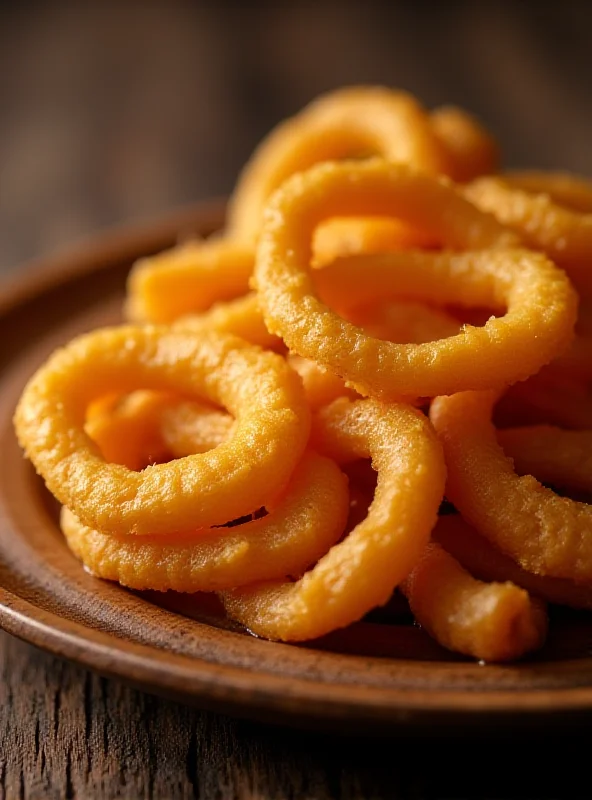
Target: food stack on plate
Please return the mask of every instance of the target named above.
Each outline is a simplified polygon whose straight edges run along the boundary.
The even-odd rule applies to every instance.
[[[322,96],[269,134],[246,165],[230,199],[225,229],[205,240],[191,240],[133,265],[129,278],[125,325],[87,333],[56,352],[29,381],[14,419],[21,446],[62,506],[61,525],[69,546],[92,574],[139,590],[218,593],[229,616],[260,637],[290,642],[314,639],[358,620],[402,592],[417,622],[446,648],[487,662],[518,659],[542,646],[547,635],[547,603],[592,609],[592,430],[587,430],[592,406],[592,185],[565,173],[500,172],[498,146],[481,124],[461,109],[445,107],[428,112],[409,94],[378,87],[352,87]]]

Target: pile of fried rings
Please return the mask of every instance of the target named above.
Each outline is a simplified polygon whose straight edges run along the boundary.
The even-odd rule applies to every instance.
[[[321,97],[268,134],[245,167],[230,200],[225,229],[207,239],[193,239],[135,264],[129,277],[125,324],[84,334],[53,354],[26,385],[14,417],[19,442],[62,507],[61,525],[69,546],[91,573],[138,590],[218,593],[229,616],[260,637],[290,642],[315,639],[360,619],[398,592],[404,594],[416,621],[445,648],[485,661],[511,661],[541,647],[548,631],[547,603],[592,609],[592,425],[592,185],[565,173],[500,172],[498,145],[476,119],[458,108],[444,107],[428,113],[411,95],[381,87],[348,87]]]

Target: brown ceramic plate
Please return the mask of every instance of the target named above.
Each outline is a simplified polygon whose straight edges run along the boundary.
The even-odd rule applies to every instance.
[[[57,507],[18,448],[10,419],[25,381],[54,348],[79,332],[119,320],[126,274],[133,259],[171,245],[180,234],[212,232],[221,221],[221,205],[187,209],[155,224],[107,235],[74,252],[17,274],[0,295],[0,425],[2,456],[0,464],[0,625],[13,634],[103,673],[121,677],[145,688],[213,708],[259,719],[320,726],[343,730],[391,727],[434,731],[443,726],[491,728],[496,725],[537,724],[544,720],[583,721],[592,707],[592,623],[583,615],[555,614],[548,646],[534,660],[510,666],[485,666],[452,657],[406,620],[397,604],[321,641],[298,647],[259,640],[227,623],[219,607],[207,597],[134,593],[86,574],[64,544],[57,523]]]

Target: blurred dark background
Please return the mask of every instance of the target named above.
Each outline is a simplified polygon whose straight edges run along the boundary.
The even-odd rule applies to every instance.
[[[259,139],[280,119],[295,112],[318,93],[347,83],[384,83],[414,92],[427,106],[455,102],[478,114],[502,141],[506,165],[562,168],[592,176],[592,2],[426,2],[332,2],[252,3],[108,0],[0,3],[0,268],[7,269],[22,261],[55,250],[92,231],[114,223],[149,216],[179,204],[230,192],[237,172]]]

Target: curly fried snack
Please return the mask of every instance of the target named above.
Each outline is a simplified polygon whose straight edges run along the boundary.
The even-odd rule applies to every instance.
[[[499,148],[495,140],[476,118],[459,108],[452,106],[444,106],[434,110],[430,116],[433,131],[439,139],[448,155],[449,160],[448,175],[454,180],[461,183],[472,180],[480,175],[490,174],[497,171],[500,159]]]
[[[346,313],[348,320],[361,327],[368,334],[379,339],[405,344],[430,342],[457,335],[461,327],[461,322],[444,310],[411,301],[391,300],[379,304],[371,303],[354,308]]]
[[[410,407],[402,405],[387,406],[371,400],[354,401],[339,399],[316,416],[312,439],[316,446],[340,463],[370,457],[378,476],[376,491],[366,519],[355,527],[342,542],[334,546],[314,567],[295,583],[279,581],[251,586],[223,593],[223,601],[228,613],[258,635],[277,640],[296,641],[314,638],[359,619],[369,610],[386,602],[394,589],[412,569],[427,544],[443,491],[446,470],[439,445],[425,417]]]
[[[320,97],[296,116],[278,125],[259,146],[241,174],[229,204],[227,229],[229,235],[238,240],[255,243],[263,218],[263,210],[270,196],[286,179],[321,162],[376,154],[392,161],[402,162],[434,174],[446,173],[448,166],[447,154],[432,130],[429,117],[413,97],[407,94],[380,87],[359,86],[341,89]],[[375,216],[363,210],[360,217]]]
[[[116,463],[137,471],[144,469],[147,465],[208,451],[223,443],[234,431],[234,419],[229,414],[204,403],[184,401],[175,395],[161,392],[138,390],[88,414],[84,429],[90,438],[98,445],[102,455],[107,462]]]
[[[115,398],[111,403],[97,404],[88,412],[84,429],[88,436],[98,445],[104,459],[108,462],[124,465],[129,469],[138,471],[151,464],[167,460],[170,455],[162,436],[160,425],[164,412],[180,401],[172,394],[139,390],[123,397]],[[195,404],[196,410],[203,411],[209,407]]]
[[[19,441],[56,498],[71,509],[86,526],[115,533],[156,534],[176,533],[224,523],[254,511],[285,487],[307,443],[310,415],[301,381],[281,357],[252,346],[237,338],[218,334],[185,334],[154,326],[121,326],[81,336],[53,355],[28,383],[16,409],[15,424]],[[135,472],[116,464],[107,464],[83,429],[86,408],[92,400],[109,392],[127,393],[140,387],[175,393],[223,405],[237,420],[232,438],[213,450]]]
[[[168,460],[168,452],[160,434],[158,422],[164,408],[174,403],[175,396],[169,393],[144,391],[140,390],[127,396],[109,395],[90,403],[87,409],[84,431],[98,446],[105,461],[122,465],[131,470],[139,471],[150,464]]]
[[[127,289],[126,316],[133,322],[169,323],[181,316],[207,310],[214,302],[232,299],[246,293],[253,266],[253,249],[221,237],[204,241],[191,241],[157,255],[137,261],[129,274]]]
[[[405,302],[413,302],[454,305],[460,308],[474,306],[507,307],[507,311],[501,320],[490,314],[481,326],[487,330],[489,325],[497,333],[492,337],[499,340],[503,331],[522,330],[523,315],[536,317],[537,332],[549,326],[546,336],[550,341],[549,352],[562,351],[573,341],[577,296],[562,270],[557,269],[544,255],[525,250],[501,249],[471,251],[463,253],[429,253],[414,251],[367,256],[359,255],[340,259],[312,275],[319,296],[349,318],[358,303],[377,308],[382,298],[399,294],[405,297]],[[445,333],[451,336],[452,326],[445,324]],[[466,322],[464,335],[475,326]],[[543,322],[546,306],[549,310],[549,318]]]
[[[358,346],[363,348],[366,371],[368,362],[378,367],[377,374],[367,375],[349,363],[349,371],[344,367],[341,349],[331,359],[332,368],[344,376],[360,393],[378,396],[380,384],[385,399],[410,390],[423,395],[446,394],[468,389],[494,388],[527,378],[567,348],[573,337],[577,303],[577,297],[564,273],[543,255],[524,250],[484,250],[457,254],[415,252],[353,257],[338,260],[313,276],[318,296],[329,305],[350,318],[348,304],[356,302],[372,303],[373,298],[399,294],[409,299],[435,303],[481,306],[507,304],[507,313],[501,317],[491,316],[482,327],[456,324],[456,336],[451,325],[443,325],[444,340],[431,336],[422,346],[402,347],[382,345],[344,325],[334,325],[351,349],[356,332]],[[389,363],[389,375],[383,375],[380,364]],[[374,335],[384,338],[384,333],[377,329]],[[292,338],[292,345],[295,349],[301,345]]]
[[[537,574],[583,582],[592,580],[592,507],[560,496],[542,486],[532,475],[518,476],[511,461],[496,440],[496,431],[491,421],[492,409],[497,397],[495,392],[466,392],[435,399],[430,410],[430,418],[443,444],[448,472],[446,495],[465,519],[493,544],[527,570]]]
[[[348,509],[347,479],[330,459],[310,453],[305,455],[295,470],[286,492],[270,502],[267,516],[229,528],[197,530],[184,535],[130,537],[98,532],[82,525],[66,507],[62,509],[61,526],[71,549],[95,575],[135,589],[172,590],[183,592],[217,591],[253,582],[301,572],[325,553],[339,538],[344,528]]]
[[[84,334],[53,354],[26,385],[13,417],[18,441],[62,507],[61,524],[67,544],[92,574],[140,590],[218,593],[229,615],[256,635],[279,641],[308,641],[355,622],[382,604],[381,620],[410,615],[448,649],[491,662],[516,659],[542,645],[547,627],[544,601],[592,610],[592,505],[588,505],[592,484],[592,184],[565,173],[515,172],[500,174],[498,145],[475,117],[453,106],[428,111],[409,94],[380,87],[355,85],[323,95],[269,133],[238,178],[222,231],[137,260],[130,271],[125,311],[133,324]],[[459,514],[437,517],[454,503]]]
[[[592,278],[590,268],[592,257],[592,211],[582,212],[557,202],[549,193],[534,194],[516,187],[500,176],[479,178],[464,189],[464,195],[482,210],[494,214],[500,221],[520,234],[525,244],[546,254],[565,270],[578,288],[589,293],[592,289]]]
[[[236,422],[231,415],[221,410],[192,402],[181,402],[172,407],[164,409],[159,421],[159,432],[170,455],[174,458],[181,458],[195,454],[208,452],[226,442],[234,433]]]
[[[379,154],[391,160],[401,161],[435,174],[444,173],[471,178],[490,170],[494,149],[491,137],[474,119],[460,109],[450,108],[437,109],[430,117],[410,95],[379,87],[351,87],[322,96],[294,118],[283,123],[264,141],[245,169],[231,199],[225,235],[211,240],[189,242],[153,257],[141,259],[130,273],[126,315],[133,322],[167,323],[189,313],[206,311],[213,303],[231,300],[245,292],[254,254],[252,248],[257,238],[266,201],[286,178],[321,161],[361,154]],[[330,219],[317,232],[314,250],[316,265],[328,263],[338,256],[361,252],[379,252],[413,246],[424,247],[434,243],[425,233],[398,220],[366,217],[354,220]]]
[[[441,644],[451,650],[486,661],[508,661],[517,659],[543,645],[547,631],[547,618],[544,603],[530,598],[526,591],[507,581],[502,583],[485,583],[475,579],[462,567],[456,559],[435,542],[431,542],[410,574],[401,586],[416,620],[424,628]]]
[[[503,174],[504,181],[512,187],[533,194],[547,194],[552,201],[568,209],[584,213],[592,213],[592,183],[569,173],[563,172],[528,171],[508,171]]]
[[[313,234],[313,267],[322,267],[340,257],[362,253],[375,253],[395,251],[403,249],[430,247],[434,242],[425,232],[415,229],[399,220],[386,217],[348,218],[337,218],[329,219],[320,225]]]
[[[444,311],[415,303],[394,300],[378,305],[367,305],[353,310],[348,314],[349,320],[360,326],[368,333],[378,338],[401,343],[431,341],[458,333],[460,323]],[[290,365],[301,376],[310,405],[314,410],[328,404],[339,397],[359,398],[356,392],[348,388],[340,377],[313,361],[290,353],[287,358]]]
[[[348,317],[376,337],[403,342],[416,342],[431,341],[458,333],[460,325],[451,315],[441,310],[410,302],[392,301],[379,307],[374,305],[352,310]],[[201,314],[190,314],[175,321],[172,326],[174,330],[199,332],[211,330],[238,336],[253,344],[280,352],[285,347],[281,339],[269,332],[263,320],[256,293],[251,293],[239,298],[214,304],[209,310]]]
[[[192,314],[179,318],[172,326],[174,330],[190,332],[200,332],[215,331],[238,336],[252,344],[268,349],[280,350],[284,347],[281,339],[271,334],[265,326],[258,302],[257,296],[254,292],[235,299],[214,304],[210,309],[202,314]]]
[[[432,535],[434,539],[475,577],[484,581],[508,581],[527,590],[531,595],[549,602],[578,609],[592,609],[592,584],[578,584],[571,580],[538,575],[529,572],[521,568],[514,560],[503,554],[458,515],[446,515],[440,517]]]
[[[317,409],[330,403],[340,397],[356,397],[356,393],[348,389],[341,378],[313,361],[293,354],[289,354],[287,360],[289,364],[301,377],[309,404],[312,409]]]
[[[360,326],[369,334],[378,338],[402,343],[431,341],[458,333],[460,323],[450,315],[443,311],[416,303],[399,301],[391,301],[378,306],[368,305],[354,309],[348,314],[349,320]],[[328,404],[339,397],[357,398],[357,393],[347,387],[340,377],[313,361],[293,354],[288,354],[288,362],[301,376],[310,405],[314,410]]]
[[[515,240],[489,216],[479,212],[442,181],[381,160],[321,165],[288,181],[270,202],[258,249],[254,279],[264,319],[269,330],[282,337],[291,351],[313,360],[343,377],[358,392],[385,400],[409,396],[432,396],[461,390],[495,387],[528,377],[565,348],[572,337],[578,299],[565,274],[542,255],[523,250],[507,251],[502,246]],[[504,319],[492,319],[482,328],[466,327],[461,334],[440,342],[415,345],[402,345],[375,339],[347,321],[319,299],[318,293],[341,311],[346,304],[369,302],[392,294],[439,304],[454,302],[469,305],[508,304],[508,311]],[[394,253],[346,258],[310,273],[310,243],[313,229],[326,217],[360,214],[363,208],[374,214],[392,213],[437,235],[449,248],[496,247],[492,250],[465,253]]]

